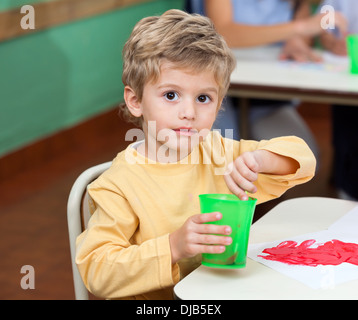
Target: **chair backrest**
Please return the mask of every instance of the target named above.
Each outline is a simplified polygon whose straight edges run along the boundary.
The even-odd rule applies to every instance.
[[[67,217],[69,237],[70,245],[72,268],[75,293],[76,300],[89,300],[88,292],[83,282],[78,270],[75,262],[76,248],[76,239],[87,226],[88,221],[90,217],[88,202],[87,186],[101,174],[110,167],[112,162],[108,162],[91,167],[84,171],[76,180],[73,185],[69,195],[67,207]]]

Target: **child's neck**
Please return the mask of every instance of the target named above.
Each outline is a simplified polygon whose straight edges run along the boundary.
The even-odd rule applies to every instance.
[[[190,155],[190,154],[192,150],[188,150],[182,151],[179,149],[175,150],[163,147],[163,145],[162,144],[161,148],[148,146],[148,143],[146,139],[143,143],[138,146],[137,151],[138,153],[152,161],[160,163],[175,163],[180,161]]]

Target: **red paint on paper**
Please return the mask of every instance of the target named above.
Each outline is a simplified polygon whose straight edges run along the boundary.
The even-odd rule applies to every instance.
[[[319,265],[339,265],[344,262],[356,265],[358,266],[358,244],[352,243],[347,243],[337,240],[332,240],[312,248],[310,247],[317,241],[313,240],[306,240],[299,245],[294,241],[285,241],[281,243],[276,247],[266,249],[261,252],[269,255],[258,255],[267,260],[277,261],[291,265],[299,265],[315,267]]]

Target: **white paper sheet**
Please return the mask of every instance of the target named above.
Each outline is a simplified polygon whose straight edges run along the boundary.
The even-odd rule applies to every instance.
[[[306,240],[316,240],[316,242],[312,247],[318,246],[334,239],[349,243],[354,243],[358,244],[358,205],[343,217],[330,226],[328,230],[318,232],[279,240],[272,242],[249,245],[248,252],[248,257],[265,265],[285,275],[297,280],[314,289],[328,289],[345,282],[358,279],[358,266],[350,263],[345,263],[335,266],[329,265],[327,266],[319,265],[315,267],[298,265],[289,265],[285,263],[263,259],[258,255],[265,255],[261,252],[267,248],[275,247],[284,241],[294,241],[300,244]]]

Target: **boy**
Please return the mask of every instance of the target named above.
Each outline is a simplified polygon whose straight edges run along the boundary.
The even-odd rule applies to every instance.
[[[87,229],[77,240],[77,265],[86,285],[95,295],[108,298],[171,299],[173,286],[184,276],[200,265],[201,253],[221,253],[231,241],[229,226],[217,226],[203,223],[222,219],[220,212],[200,214],[198,195],[205,193],[233,193],[245,200],[248,196],[245,191],[258,197],[258,203],[278,197],[289,188],[312,179],[315,168],[315,158],[305,143],[299,138],[287,137],[258,142],[254,141],[231,141],[210,130],[230,83],[230,75],[235,66],[235,59],[222,37],[218,35],[209,19],[201,16],[191,15],[178,10],[170,10],[161,16],[145,18],[137,24],[123,50],[124,59],[123,80],[125,87],[124,95],[127,115],[141,121],[145,139],[130,146],[113,161],[112,167],[88,187],[93,203],[93,213]]]

